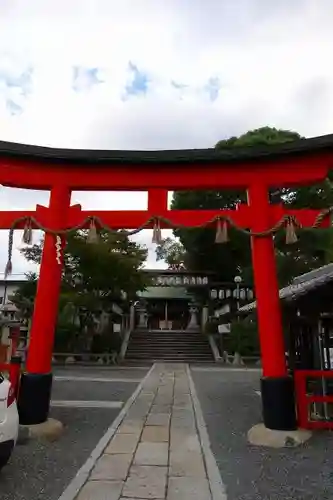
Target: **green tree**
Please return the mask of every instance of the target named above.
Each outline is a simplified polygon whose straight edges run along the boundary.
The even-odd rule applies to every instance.
[[[163,260],[167,263],[169,268],[180,266],[186,267],[186,251],[182,244],[179,241],[169,237],[168,237],[163,240],[161,244],[156,247],[156,255],[157,261]]]
[[[81,332],[93,334],[95,323],[95,317],[102,311],[109,312],[113,302],[121,300],[127,301],[135,298],[137,290],[144,290],[148,284],[147,277],[142,268],[147,257],[147,249],[132,241],[122,232],[110,233],[102,231],[99,235],[99,241],[92,244],[87,243],[87,231],[82,231],[68,237],[64,258],[64,266],[60,299],[56,343],[60,346],[71,345]],[[34,276],[34,285],[25,283],[17,290],[15,299],[18,309],[31,316],[34,297],[36,290],[37,277]],[[28,261],[40,264],[43,246],[43,240],[31,247],[26,247],[21,251]],[[31,307],[27,308],[26,303]]]
[[[248,236],[235,230],[230,229],[230,243],[222,245],[215,243],[215,229],[211,228],[201,229],[183,229],[174,231],[174,235],[178,237],[185,249],[187,254],[185,258],[188,266],[192,270],[198,270],[202,269],[215,272],[221,281],[232,281],[237,274],[241,273],[244,282],[251,282],[253,278],[251,259],[250,241]],[[298,243],[294,245],[285,246],[283,233],[278,234],[275,240],[277,252],[278,275],[281,285],[288,283],[294,276],[313,269],[333,260],[332,249],[332,231],[317,230],[315,231],[302,231]],[[246,193],[242,191],[215,190],[217,191],[178,191],[173,194],[172,209],[233,209],[238,203],[246,201]],[[272,203],[282,202],[296,208],[307,207],[325,207],[333,205],[333,191],[326,181],[319,185],[296,189],[278,188],[271,191],[270,196]],[[242,136],[220,141],[215,146],[219,149],[226,149],[243,147],[275,145],[296,140],[301,138],[299,134],[295,132],[266,127],[246,132]]]
[[[21,319],[26,321],[30,319],[33,313],[34,301],[36,293],[37,287],[37,274],[33,272],[28,272],[30,273],[26,273],[26,280],[18,287],[10,298],[11,301],[17,308]]]
[[[257,356],[260,351],[257,322],[251,318],[244,318],[246,319],[236,320],[232,321],[231,325],[230,336],[227,345],[227,349],[229,353],[233,353],[238,352],[242,356]]]

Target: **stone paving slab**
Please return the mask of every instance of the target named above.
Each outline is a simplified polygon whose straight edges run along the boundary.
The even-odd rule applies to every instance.
[[[217,487],[211,483],[208,467],[212,457],[207,460],[207,443],[203,443],[203,439],[197,414],[188,366],[183,364],[157,364],[145,381],[141,390],[121,424],[94,465],[86,483],[75,500],[144,500],[149,499],[160,500],[225,500],[222,489],[218,496],[212,493]]]
[[[170,435],[169,425],[167,426],[152,426],[146,425],[143,431],[141,440],[145,442],[154,442],[158,443],[163,442],[169,443],[169,433]]]
[[[129,469],[132,461],[132,454],[119,454],[113,455],[103,454],[96,464],[92,471],[91,480],[125,480],[128,474]]]
[[[168,489],[167,500],[191,500],[195,499],[206,500],[211,500],[211,495],[208,480],[205,478],[201,479],[197,479],[192,477],[169,477]]]
[[[105,450],[105,454],[131,454],[133,455],[137,447],[139,439],[139,434],[129,434],[131,433],[125,434],[120,433],[115,435],[113,439],[110,443]]]
[[[168,466],[168,458],[169,452],[168,447],[168,443],[158,443],[144,442],[140,442],[133,461],[134,465],[143,465]]]
[[[125,484],[123,492],[123,496],[128,497],[151,499],[165,499],[167,480],[167,467],[149,466],[133,466],[130,471],[130,474]]]
[[[79,497],[80,500],[118,500],[120,495],[123,488],[123,481],[98,481],[98,484],[94,481],[88,481],[80,492]]]

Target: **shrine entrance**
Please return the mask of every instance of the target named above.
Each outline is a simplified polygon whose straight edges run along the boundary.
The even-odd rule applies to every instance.
[[[136,325],[149,330],[168,331],[172,330],[181,331],[190,329],[200,331],[203,326],[203,307],[209,298],[210,273],[199,272],[191,273],[184,270],[173,270],[169,269],[164,271],[152,270],[146,271],[151,281],[151,285],[145,291],[138,294],[141,298],[136,308],[137,314],[136,321]]]
[[[234,150],[151,151],[147,152],[64,150],[0,142],[0,184],[4,186],[50,191],[49,207],[38,206],[35,211],[0,211],[0,229],[10,229],[8,259],[6,273],[10,273],[14,229],[24,229],[25,242],[31,241],[31,229],[40,229],[46,233],[29,342],[26,370],[22,375],[18,402],[21,424],[38,424],[48,419],[52,381],[52,354],[62,272],[63,247],[66,241],[66,235],[79,229],[90,228],[93,235],[99,227],[111,231],[128,228],[130,235],[152,227],[155,244],[160,242],[162,228],[209,227],[216,229],[216,243],[226,243],[228,239],[228,228],[232,227],[247,233],[251,240],[263,376],[261,380],[262,410],[264,424],[270,429],[292,430],[297,427],[293,378],[289,376],[286,365],[284,340],[279,299],[273,236],[278,230],[285,230],[288,244],[295,241],[295,230],[301,227],[328,227],[331,210],[292,210],[281,205],[270,204],[269,189],[280,186],[307,185],[324,180],[333,164],[333,136],[296,141],[277,146],[241,148]],[[249,202],[240,205],[234,210],[168,210],[168,191],[197,190],[219,190],[224,189],[247,190]],[[119,190],[148,191],[148,210],[120,211],[85,211],[78,205],[71,205],[71,194],[73,190],[112,191]]]
[[[185,330],[189,321],[188,303],[181,300],[162,300],[156,301],[148,306],[148,313],[149,317],[148,322],[148,330],[157,330],[168,331],[172,330],[179,331]]]

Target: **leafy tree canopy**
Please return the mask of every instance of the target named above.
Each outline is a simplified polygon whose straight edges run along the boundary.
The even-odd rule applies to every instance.
[[[174,231],[174,235],[178,237],[186,252],[185,260],[189,269],[211,271],[215,272],[222,281],[232,281],[237,274],[241,273],[244,281],[251,282],[253,278],[252,273],[250,244],[249,237],[235,230],[230,229],[230,242],[222,246],[215,243],[215,229],[200,228],[200,229],[184,229]],[[287,247],[284,242],[284,235],[280,234],[275,238],[279,279],[281,285],[288,283],[295,276],[325,264],[333,260],[333,244],[332,231],[328,230],[304,231],[300,234],[299,243]],[[247,201],[245,191],[210,190],[212,191],[178,191],[173,194],[172,209],[210,209],[214,210],[235,208],[238,203]],[[333,205],[333,191],[329,182],[323,184],[296,189],[276,188],[270,192],[271,203],[282,202],[296,208],[309,207],[323,208]],[[246,133],[241,136],[219,141],[216,145],[217,149],[227,149],[241,147],[261,146],[274,145],[301,139],[300,135],[296,132],[267,127],[263,127]]]
[[[185,263],[187,255],[185,249],[181,243],[173,238],[168,237],[163,240],[161,244],[156,247],[156,255],[157,261],[164,260],[167,264],[169,268],[174,268],[180,266],[185,266]]]
[[[64,267],[60,305],[61,310],[70,303],[75,307],[92,312],[106,310],[110,307],[112,301],[120,299],[125,296],[130,299],[135,297],[138,290],[143,290],[147,285],[147,277],[143,270],[143,265],[147,257],[147,249],[130,240],[124,233],[119,232],[112,234],[105,232],[101,232],[99,242],[92,244],[87,244],[87,233],[82,231],[70,236],[65,250]],[[19,308],[23,307],[23,302],[29,295],[34,296],[36,288],[32,286],[37,277],[31,275],[26,283],[21,286],[16,293],[14,299],[17,303]],[[22,249],[22,253],[28,261],[40,264],[42,255],[43,241],[32,246]]]

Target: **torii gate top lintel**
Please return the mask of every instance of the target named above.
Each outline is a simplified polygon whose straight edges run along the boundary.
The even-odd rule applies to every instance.
[[[322,181],[326,176],[328,171],[333,164],[333,134],[320,137],[299,140],[271,146],[256,146],[226,150],[208,149],[154,151],[77,150],[34,146],[0,141],[0,183],[6,186],[36,189],[48,189],[57,184],[65,184],[72,190],[145,190],[151,188],[160,188],[172,190],[189,189],[246,188],[259,177],[267,186],[305,184]]]

